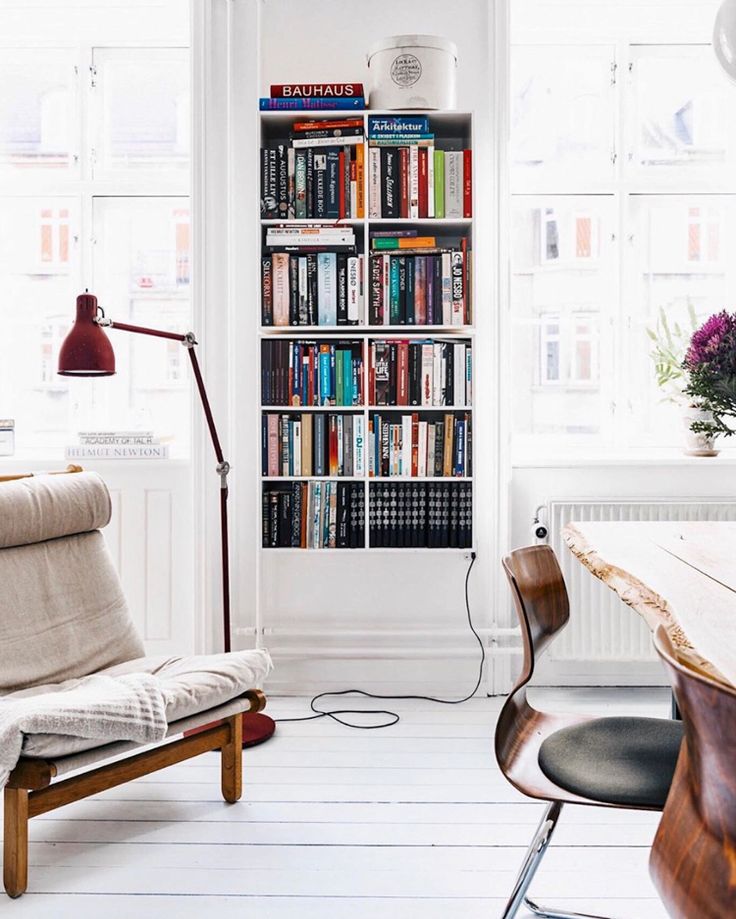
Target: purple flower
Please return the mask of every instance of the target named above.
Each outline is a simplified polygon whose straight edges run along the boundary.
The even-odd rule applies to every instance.
[[[736,314],[732,315],[724,310],[711,316],[693,335],[684,362],[686,367],[692,370],[714,361],[718,362],[726,356],[732,358],[734,346],[736,342]]]

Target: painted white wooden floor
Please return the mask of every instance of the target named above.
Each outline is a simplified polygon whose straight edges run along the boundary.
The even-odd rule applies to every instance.
[[[326,720],[282,725],[270,743],[246,753],[245,794],[239,805],[227,805],[220,800],[217,755],[210,754],[31,821],[29,892],[19,901],[0,900],[0,915],[22,919],[125,919],[135,917],[301,919],[494,919],[498,916],[544,806],[527,800],[505,782],[492,759],[492,735],[500,699],[479,699],[457,707],[405,702],[387,706],[402,713],[399,725],[382,731],[353,731]],[[625,919],[666,919],[648,876],[647,858],[658,815],[593,808],[568,808],[532,889],[538,902]],[[535,700],[550,709],[667,715],[668,697],[661,689],[638,690],[538,690]],[[306,714],[306,701],[276,698],[268,705],[272,716]]]

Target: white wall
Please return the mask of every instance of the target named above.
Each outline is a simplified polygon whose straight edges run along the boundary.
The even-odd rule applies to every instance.
[[[309,81],[367,81],[366,52],[371,42],[386,35],[419,31],[447,36],[459,45],[458,109],[475,111],[475,139],[477,314],[476,386],[481,390],[490,388],[496,311],[491,292],[493,225],[491,214],[492,179],[488,18],[491,7],[485,0],[465,0],[450,7],[446,2],[358,2],[354,0],[266,0],[257,4],[260,15],[260,85],[249,84],[251,70],[253,5],[234,4],[229,26],[233,51],[231,116],[239,112],[231,147],[234,166],[232,195],[239,203],[233,214],[232,237],[238,248],[231,297],[240,313],[232,318],[243,346],[238,356],[231,411],[236,425],[232,449],[236,460],[237,484],[234,488],[237,588],[235,620],[240,646],[252,645],[259,589],[265,645],[272,651],[277,665],[270,691],[300,692],[360,685],[380,691],[431,691],[457,695],[474,685],[478,649],[467,630],[463,588],[468,559],[457,553],[383,554],[263,554],[255,596],[249,579],[251,558],[256,556],[260,515],[257,428],[255,367],[247,364],[256,357],[258,238],[256,231],[257,157],[254,118],[247,108],[272,82]],[[474,622],[487,628],[492,622],[492,575],[496,567],[495,412],[492,400],[480,401],[476,424],[476,541],[479,557],[470,583]]]

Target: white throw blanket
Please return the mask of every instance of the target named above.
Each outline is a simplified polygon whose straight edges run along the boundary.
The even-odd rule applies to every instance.
[[[162,741],[167,731],[165,699],[158,678],[146,672],[115,676],[94,675],[70,682],[69,688],[22,698],[0,697],[0,787],[5,785],[9,775],[21,756],[26,734],[51,734],[99,740],[100,745],[117,741],[129,741],[146,744]]]

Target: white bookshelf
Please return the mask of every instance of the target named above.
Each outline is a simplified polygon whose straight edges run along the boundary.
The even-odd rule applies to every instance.
[[[365,476],[260,476],[260,492],[291,482],[362,482],[365,490],[365,546],[358,548],[330,548],[262,547],[265,553],[309,553],[321,555],[345,555],[389,553],[456,553],[467,556],[474,550],[476,535],[476,498],[472,474],[461,477],[368,476],[368,427],[370,415],[419,413],[420,420],[444,414],[468,413],[472,420],[471,469],[475,469],[474,445],[477,437],[477,414],[474,410],[475,390],[473,385],[473,399],[470,405],[435,406],[356,405],[342,406],[265,405],[259,398],[261,418],[266,414],[294,415],[313,413],[362,415],[365,434]],[[368,115],[398,116],[427,115],[438,147],[448,150],[474,149],[472,113],[449,111],[317,111],[259,112],[259,147],[287,142],[292,121],[308,119],[335,120],[363,117],[365,144],[364,196],[366,216],[362,218],[324,219],[262,219],[258,214],[260,243],[258,275],[260,279],[260,258],[265,248],[266,230],[270,226],[341,225],[355,229],[357,250],[363,254],[363,310],[357,325],[317,325],[277,326],[261,324],[260,282],[257,307],[259,319],[257,333],[261,340],[362,341],[363,391],[368,399],[369,342],[373,339],[417,340],[430,338],[464,341],[472,348],[472,374],[476,380],[475,320],[478,307],[474,282],[471,287],[471,323],[460,325],[377,325],[368,323],[369,295],[370,240],[372,229],[416,229],[419,235],[435,235],[439,242],[457,243],[465,237],[471,264],[475,258],[473,217],[453,218],[373,218],[368,216]],[[392,483],[470,483],[473,539],[470,547],[398,547],[370,546],[369,511],[372,485],[384,485]],[[260,395],[262,385],[260,349],[255,384]],[[473,184],[472,215],[476,214],[475,174]],[[260,430],[258,468],[262,470]],[[470,277],[476,276],[473,265]]]

